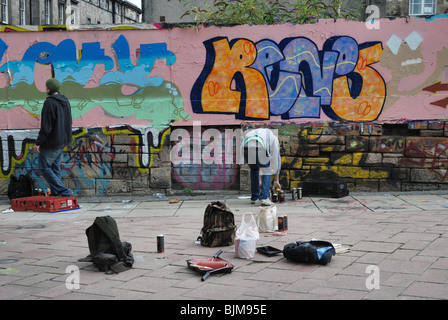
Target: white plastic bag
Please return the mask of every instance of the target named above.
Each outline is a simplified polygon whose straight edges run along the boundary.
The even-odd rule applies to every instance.
[[[274,232],[279,229],[278,228],[277,215],[277,209],[275,205],[270,205],[272,206],[264,207],[260,207],[258,212],[257,219],[257,223],[259,232]]]
[[[235,250],[237,258],[248,259],[253,258],[255,253],[256,247],[256,243],[259,238],[259,233],[257,223],[251,212],[243,214],[241,226],[237,230],[235,236]]]

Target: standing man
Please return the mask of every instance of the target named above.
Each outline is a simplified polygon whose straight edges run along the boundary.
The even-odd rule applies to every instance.
[[[250,169],[251,191],[251,203],[264,206],[269,206],[273,204],[269,198],[271,181],[271,175],[274,174],[274,187],[280,189],[279,176],[281,168],[281,159],[278,139],[270,129],[262,128],[251,130],[245,135],[242,145],[242,155],[244,155],[244,162],[248,162]],[[260,173],[262,174],[261,181],[261,185],[260,182]]]
[[[70,146],[72,142],[72,125],[71,106],[68,99],[64,96],[59,94],[60,84],[57,79],[52,78],[46,81],[46,92],[48,96],[45,101],[43,106],[41,118],[41,128],[33,150],[39,154],[39,168],[42,175],[50,186],[51,196],[61,196],[65,197],[73,195],[73,191],[65,186],[61,179],[61,163],[63,150],[66,146]]]

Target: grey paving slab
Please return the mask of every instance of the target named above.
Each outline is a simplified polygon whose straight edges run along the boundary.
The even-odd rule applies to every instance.
[[[289,229],[286,235],[278,236],[271,233],[261,233],[257,245],[270,245],[280,249],[288,243],[316,238],[330,241],[348,250],[335,256],[327,266],[305,264],[288,261],[281,255],[269,257],[256,253],[251,260],[236,259],[234,247],[208,248],[195,243],[202,226],[205,207],[213,200],[225,201],[234,214],[236,223],[240,226],[243,213],[248,212],[257,215],[259,208],[240,195],[181,197],[177,203],[168,203],[173,197],[162,199],[128,197],[122,198],[78,199],[81,209],[59,213],[9,212],[9,204],[0,203],[0,300],[107,300],[118,299],[149,300],[167,299],[175,300],[276,300],[321,299],[325,300],[396,299],[448,299],[447,285],[448,263],[448,194],[437,193],[375,194],[355,194],[339,199],[312,197],[276,204],[278,214],[287,214]],[[78,261],[89,253],[85,232],[96,216],[110,215],[115,218],[119,227],[121,240],[132,243],[135,260],[133,269],[119,274],[108,275],[95,269],[92,264]],[[212,257],[219,248],[223,250],[221,257],[234,265],[233,273],[213,276],[202,282],[198,274],[187,268],[186,260],[197,257]],[[79,269],[80,289],[69,288],[67,282],[72,274],[66,269],[72,265]],[[379,289],[369,289],[366,284],[372,274],[367,269],[371,266],[378,267]],[[160,233],[165,234],[165,253],[157,253],[156,237]]]

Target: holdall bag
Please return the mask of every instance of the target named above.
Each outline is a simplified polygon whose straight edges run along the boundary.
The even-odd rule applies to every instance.
[[[208,205],[204,213],[204,219],[203,226],[201,230],[201,236],[197,238],[201,241],[201,245],[209,247],[228,246],[233,245],[235,241],[235,237],[236,227],[234,219],[234,215],[226,205],[224,202],[218,201],[214,201]]]
[[[133,265],[134,261],[132,253],[132,245],[127,242],[121,242],[116,221],[111,216],[105,216],[101,217],[96,217],[94,223],[89,227],[85,231],[87,237],[90,254],[86,258],[80,259],[77,261],[86,262],[92,262],[97,267],[99,271],[105,272],[110,274],[117,273],[131,269]]]
[[[301,242],[291,243],[284,246],[283,253],[284,257],[291,261],[311,263],[315,263],[325,265],[331,261],[332,256],[334,256],[336,252],[332,243],[326,241],[316,240],[318,241]]]
[[[10,180],[8,187],[7,194],[10,200],[18,198],[28,197],[33,196],[34,190],[34,182],[29,172],[25,174],[21,174],[18,179],[15,175],[11,175]]]

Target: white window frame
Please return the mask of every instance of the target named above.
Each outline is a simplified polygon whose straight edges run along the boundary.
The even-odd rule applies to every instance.
[[[50,25],[51,23],[51,0],[45,0],[45,24]]]
[[[59,25],[61,25],[65,24],[65,10],[66,12],[65,4],[61,3],[58,3],[58,21]]]
[[[410,0],[409,5],[409,15],[415,16],[428,15],[433,15],[437,13],[437,0]],[[427,8],[431,8],[431,11],[428,11]],[[413,9],[417,6],[418,9],[415,10]]]
[[[9,0],[1,0],[1,7],[2,23],[8,24],[9,22]]]
[[[19,24],[22,25],[26,25],[26,0],[20,0],[19,9]]]

